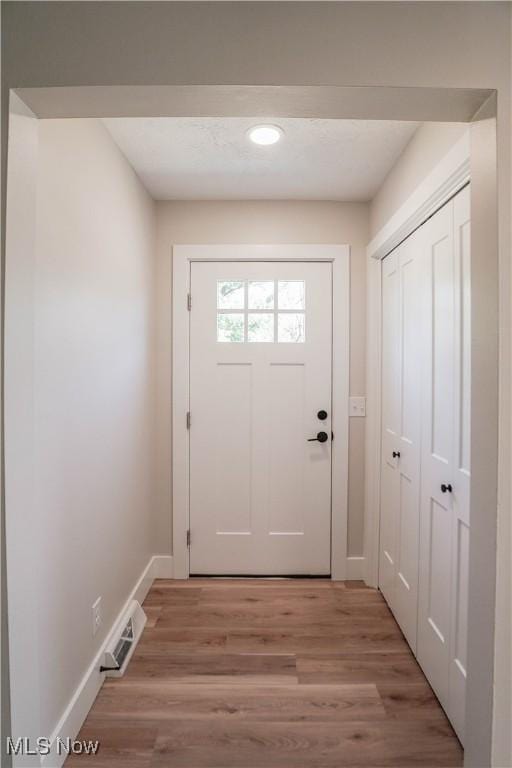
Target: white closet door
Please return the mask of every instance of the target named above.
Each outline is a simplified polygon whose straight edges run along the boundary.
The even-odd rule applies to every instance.
[[[455,367],[455,307],[453,241],[453,205],[451,201],[424,225],[425,250],[423,282],[425,287],[425,330],[423,346],[424,365],[423,370],[424,393],[423,412],[421,515],[420,591],[418,626],[418,659],[444,708],[449,711],[449,660],[450,656],[453,502],[453,469],[454,435],[453,427]]]
[[[396,520],[398,477],[398,453],[400,406],[400,285],[399,260],[400,247],[383,260],[382,269],[382,446],[379,577],[379,586],[389,605],[394,606],[396,566]]]
[[[461,742],[464,737],[466,671],[468,584],[470,522],[469,518],[470,500],[470,450],[471,354],[471,302],[470,261],[470,190],[468,186],[453,200],[454,230],[455,328],[454,360],[455,364],[454,415],[454,438],[452,546],[452,601],[450,642],[449,709],[448,713]]]
[[[405,241],[399,253],[400,295],[400,380],[397,384],[400,394],[397,472],[398,494],[396,509],[396,561],[394,613],[412,649],[416,650],[418,585],[419,531],[421,425],[421,348],[418,340],[421,336],[421,312],[419,271],[422,253],[422,233],[419,229]]]
[[[383,265],[383,416],[380,586],[413,650],[416,644],[419,526],[420,393],[420,348],[418,342],[421,318],[419,296],[420,287],[418,273],[421,254],[421,235],[417,232],[385,259]]]
[[[424,382],[422,455],[420,581],[418,623],[418,659],[461,740],[464,736],[467,629],[470,484],[470,364],[471,325],[470,244],[470,194],[468,186],[425,224],[425,255],[423,280],[425,287]]]
[[[464,736],[467,628],[470,487],[471,315],[470,257],[470,194],[468,186],[396,249],[382,264],[382,427],[381,522],[379,586],[462,742]]]

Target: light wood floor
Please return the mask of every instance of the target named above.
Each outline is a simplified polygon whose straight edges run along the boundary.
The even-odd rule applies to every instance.
[[[144,604],[149,621],[124,677],[106,681],[78,737],[101,741],[97,756],[68,758],[66,768],[88,765],[98,768],[325,768],[424,766],[462,766],[462,749],[380,594],[358,582],[334,583],[328,580],[239,580],[195,579],[188,581],[156,581]]]

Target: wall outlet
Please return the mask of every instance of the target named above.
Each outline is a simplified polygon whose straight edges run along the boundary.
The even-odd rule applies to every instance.
[[[352,417],[366,417],[366,398],[363,396],[354,396],[349,398],[349,415]]]
[[[93,636],[97,634],[102,622],[101,605],[101,596],[97,598],[97,599],[92,606],[92,618],[93,626],[92,630]]]

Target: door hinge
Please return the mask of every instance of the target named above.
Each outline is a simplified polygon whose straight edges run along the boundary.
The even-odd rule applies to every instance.
[[[190,293],[188,293],[187,296],[187,307],[188,311],[191,311],[192,305],[192,298]]]
[[[190,430],[191,422],[191,416],[190,411],[186,413],[186,427],[189,431]]]
[[[191,533],[189,528],[186,533],[186,543],[188,548],[190,548],[191,542]]]

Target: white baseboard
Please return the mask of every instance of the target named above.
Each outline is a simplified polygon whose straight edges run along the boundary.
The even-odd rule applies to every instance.
[[[363,580],[365,576],[365,556],[354,556],[347,558],[347,580]]]
[[[154,557],[152,557],[138,580],[121,612],[122,613],[131,600],[135,599],[141,604],[142,604],[147,595],[155,577],[153,576],[154,566]],[[116,623],[114,623],[113,629]]]
[[[67,756],[66,750],[62,754],[58,754],[57,746],[58,740],[75,739],[103,683],[105,675],[99,672],[99,667],[103,662],[105,652],[129,611],[133,601],[143,602],[155,578],[172,578],[172,556],[162,556],[158,555],[151,558],[132,590],[113,624],[110,631],[101,646],[70,700],[50,738],[52,747],[49,754],[41,757],[41,768],[61,768]]]
[[[173,557],[165,555],[155,555],[153,558],[153,579],[173,579]]]

